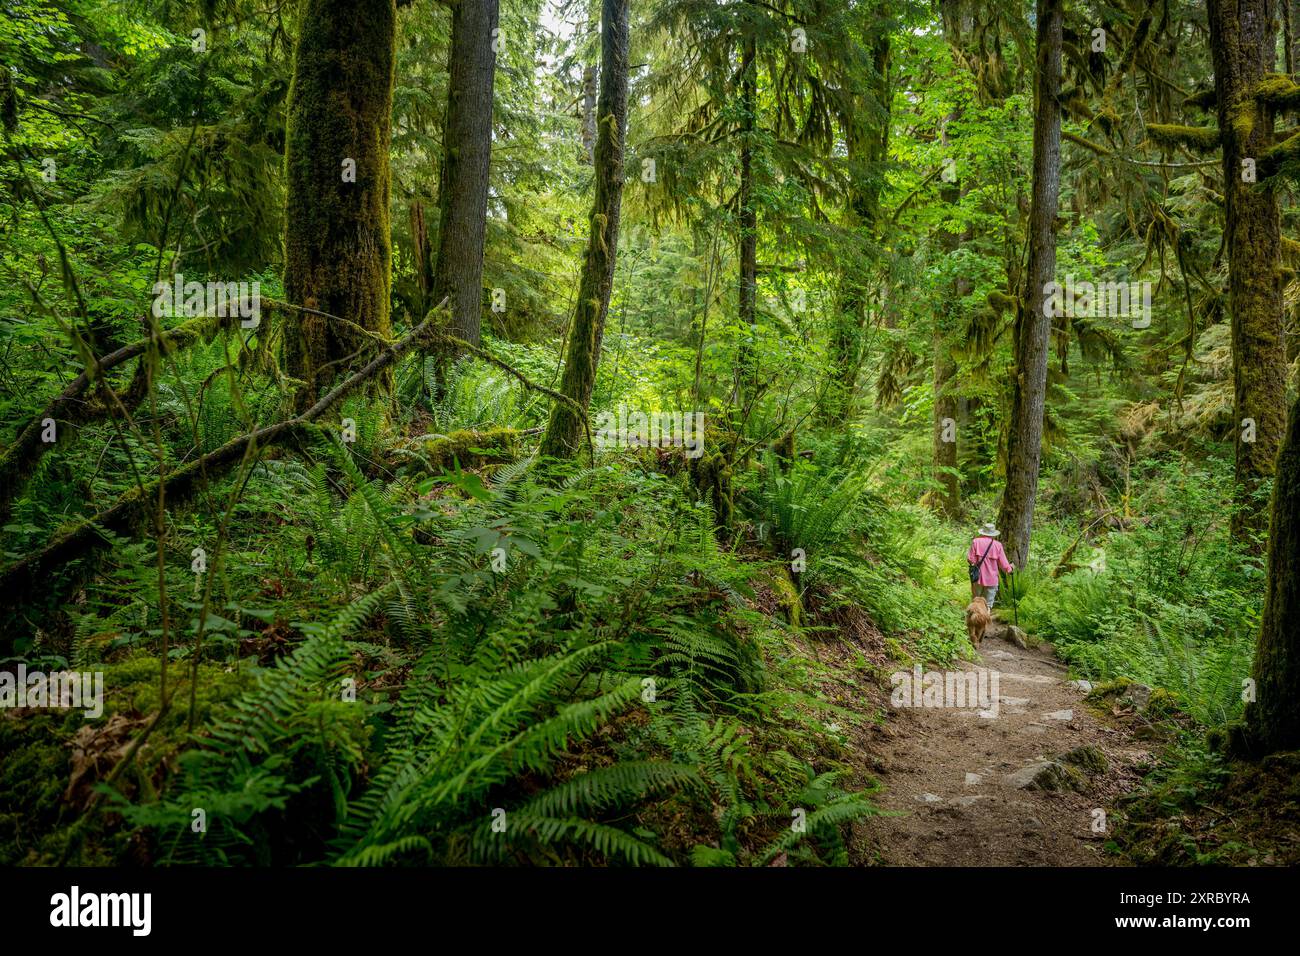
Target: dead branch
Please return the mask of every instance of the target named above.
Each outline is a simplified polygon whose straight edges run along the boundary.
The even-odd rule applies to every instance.
[[[204,316],[192,320],[156,336],[151,336],[121,348],[91,363],[58,395],[21,430],[13,442],[0,456],[0,523],[7,518],[14,499],[20,494],[46,452],[60,443],[73,427],[85,423],[108,409],[109,405],[97,406],[84,397],[92,386],[102,381],[105,373],[142,354],[151,348],[176,350],[214,334],[218,326],[215,317]],[[55,442],[45,442],[41,438],[47,419],[56,422]],[[129,386],[126,393],[134,393],[136,388]]]
[[[169,506],[184,502],[196,492],[202,478],[226,470],[242,460],[248,447],[278,444],[296,437],[304,437],[312,423],[348,394],[417,345],[427,343],[427,332],[436,314],[436,310],[403,338],[387,346],[359,371],[335,387],[300,415],[248,433],[140,488],[131,489],[93,517],[79,520],[55,536],[42,550],[29,554],[0,572],[0,593],[13,596],[28,595],[39,587],[49,592],[50,587],[67,590],[76,583],[56,576],[53,572],[86,553],[110,545],[110,536],[130,533],[146,515],[151,500],[157,500],[160,480]],[[13,637],[0,638],[0,650],[11,650]]]

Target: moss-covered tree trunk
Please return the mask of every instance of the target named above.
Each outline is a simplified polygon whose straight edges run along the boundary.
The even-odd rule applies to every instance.
[[[1229,303],[1233,349],[1237,504],[1232,527],[1235,535],[1246,536],[1265,530],[1268,514],[1259,486],[1271,475],[1285,425],[1286,366],[1283,333],[1280,224],[1277,198],[1268,186],[1243,180],[1243,159],[1257,160],[1274,144],[1272,108],[1256,99],[1255,88],[1272,69],[1276,53],[1277,12],[1272,0],[1210,0],[1208,8],[1225,184],[1225,232],[1229,262]]]
[[[615,270],[624,174],[624,157],[627,117],[629,34],[629,0],[602,0],[602,45],[595,153],[595,186],[588,240],[560,391],[586,411],[591,401]],[[583,424],[575,409],[558,401],[552,408],[550,419],[540,447],[541,456],[572,457],[583,438]]]
[[[951,518],[959,514],[961,499],[957,436],[958,399],[952,388],[957,370],[950,344],[952,317],[958,311],[960,302],[972,291],[970,278],[959,276],[952,281],[951,300],[942,308],[934,309],[932,336],[932,382],[934,395],[932,429],[933,467],[934,492],[928,496],[931,507],[940,514]],[[944,232],[939,245],[950,255],[965,241],[970,241],[974,234],[968,227],[962,234],[951,230]],[[941,193],[943,201],[954,210],[959,206],[964,191],[959,181],[945,186]],[[946,127],[941,137],[945,150],[950,146]],[[949,123],[959,118],[960,110],[949,114]],[[960,44],[960,36],[948,38],[954,46]]]
[[[1261,628],[1254,665],[1255,700],[1246,707],[1246,724],[1252,751],[1263,754],[1300,748],[1300,637],[1300,399],[1291,408],[1289,428],[1276,465],[1268,549],[1267,584]]]
[[[1287,44],[1284,53],[1284,64],[1286,72],[1290,73],[1295,71],[1300,63],[1300,0],[1282,0],[1283,9],[1286,13],[1287,31]]]
[[[958,462],[958,436],[959,400],[954,388],[958,368],[951,352],[951,316],[958,311],[960,302],[972,291],[972,281],[965,277],[957,277],[952,284],[952,300],[948,308],[935,310],[932,338],[933,384],[934,397],[932,430],[933,472],[936,490],[931,497],[931,506],[942,516],[953,518],[961,511],[961,478]],[[968,229],[962,235],[950,234],[943,243],[950,251],[955,250],[961,241],[970,241],[973,233]],[[961,190],[958,186],[950,197],[955,204],[960,198]]]
[[[1061,109],[1059,99],[1061,75],[1063,0],[1038,0],[1035,82],[1032,194],[1029,222],[1029,262],[1018,305],[1015,332],[1015,362],[1011,416],[1008,427],[1006,482],[998,519],[1009,558],[1016,566],[1023,566],[1028,553],[1040,469],[1051,325],[1044,302],[1045,291],[1055,274],[1055,221],[1059,204]]]
[[[866,324],[865,316],[866,296],[859,277],[851,277],[842,272],[839,279],[828,345],[828,378],[818,417],[822,424],[833,427],[844,424],[851,416],[853,401],[860,361],[862,337]],[[846,259],[857,254],[853,248],[847,248],[840,253]]]
[[[596,136],[597,69],[595,65],[586,65],[583,71],[582,126],[582,148],[580,159],[586,165],[594,165],[594,149]]]
[[[456,0],[452,8],[447,115],[444,132],[444,153],[440,173],[438,250],[434,272],[432,303],[449,298],[453,334],[477,346],[481,339],[482,277],[491,150],[495,64],[492,35],[498,24],[499,0]]]
[[[334,315],[383,336],[390,335],[391,244],[389,222],[390,177],[389,155],[394,69],[396,12],[394,0],[308,0],[303,4],[287,111],[286,154],[285,294],[289,302]],[[288,324],[284,337],[284,360],[287,373],[308,383],[295,399],[299,409],[308,407],[327,383],[346,369],[346,363],[321,368],[357,352],[367,342],[364,335],[332,319],[303,312]]]
[[[960,476],[958,472],[957,419],[959,402],[950,389],[956,370],[945,335],[936,327],[933,344],[934,352],[933,385],[935,393],[933,431],[934,479],[938,486],[934,508],[945,517],[954,517],[959,513],[961,504]]]

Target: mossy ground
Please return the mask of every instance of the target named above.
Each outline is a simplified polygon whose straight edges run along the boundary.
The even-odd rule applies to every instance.
[[[1121,807],[1124,815],[1114,846],[1131,864],[1176,866],[1197,865],[1231,866],[1264,865],[1292,866],[1300,862],[1300,751],[1275,754],[1256,763],[1222,761],[1212,755],[1197,753],[1187,758],[1173,772],[1161,775]]]
[[[52,865],[60,860],[72,829],[80,820],[92,787],[111,771],[120,747],[152,718],[159,708],[159,659],[140,652],[115,663],[89,665],[89,669],[104,671],[104,715],[88,725],[81,710],[0,710],[0,865]],[[174,663],[169,672],[173,706],[136,756],[133,767],[119,779],[120,790],[129,796],[158,787],[177,755],[189,742],[189,667]],[[68,861],[88,865],[112,865],[130,862],[135,849],[129,828],[119,827],[111,811],[100,814],[80,844],[80,858]],[[195,725],[201,729],[219,703],[229,700],[252,683],[252,667],[236,669],[206,664],[202,666],[195,704]],[[79,763],[73,750],[78,731],[90,725],[105,732],[86,748]],[[123,735],[110,732],[112,727],[122,727]],[[78,771],[82,772],[75,787],[71,786]]]

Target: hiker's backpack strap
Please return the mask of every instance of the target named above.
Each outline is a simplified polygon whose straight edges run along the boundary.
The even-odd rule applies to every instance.
[[[991,538],[989,543],[980,559],[977,563],[969,565],[969,576],[971,584],[976,584],[979,580],[980,574],[980,570],[994,542]]]

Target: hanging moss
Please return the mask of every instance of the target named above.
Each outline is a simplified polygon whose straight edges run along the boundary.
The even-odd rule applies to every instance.
[[[707,451],[698,458],[692,459],[689,468],[692,484],[703,499],[709,502],[713,509],[718,525],[723,528],[729,527],[732,521],[734,508],[732,486],[732,470],[730,464],[722,453],[712,446],[715,450]]]
[[[1207,127],[1198,127],[1169,124],[1147,124],[1146,128],[1148,139],[1160,145],[1169,147],[1186,146],[1194,150],[1206,152],[1220,148],[1220,135],[1218,129]]]
[[[986,299],[990,307],[997,314],[1002,314],[1013,312],[1016,307],[1016,302],[1013,297],[999,290],[994,290],[989,293]]]
[[[393,89],[396,10],[394,0],[355,0],[347,4],[321,0],[307,0],[303,7],[288,106],[285,158],[287,186],[284,287],[289,302],[335,315],[386,337],[390,334],[389,302],[391,271],[389,147]],[[349,356],[366,344],[365,336],[334,320],[303,313],[286,324],[284,354],[287,374],[309,383],[299,396],[300,407],[308,405],[325,383],[314,381],[322,365]],[[380,388],[391,387],[391,373],[380,381]],[[340,364],[328,370],[329,378],[343,370]]]

